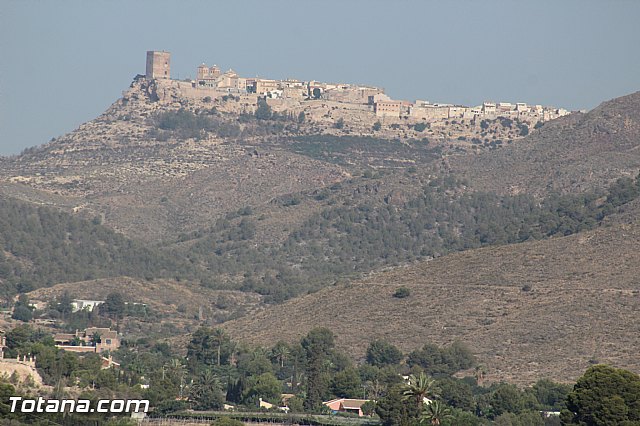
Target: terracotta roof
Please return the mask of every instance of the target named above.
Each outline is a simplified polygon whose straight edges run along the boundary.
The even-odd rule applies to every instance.
[[[370,400],[362,399],[351,399],[341,398],[337,398],[329,401],[323,402],[324,405],[328,405],[332,403],[340,401],[341,402],[341,406],[346,409],[360,409],[361,406],[365,403],[369,401]]]
[[[363,404],[367,402],[368,402],[368,400],[358,399],[344,399],[341,404],[345,409],[360,409]]]

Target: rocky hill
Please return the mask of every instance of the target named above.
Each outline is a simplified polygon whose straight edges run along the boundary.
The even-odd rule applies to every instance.
[[[193,111],[205,108],[203,100],[189,100],[171,94],[164,103],[153,98],[156,89],[143,79],[134,81],[131,88],[101,116],[70,133],[41,146],[26,150],[22,155],[7,160],[1,174],[5,186],[12,184],[13,196],[30,200],[36,190],[58,196],[58,200],[50,200],[52,205],[92,216],[102,216],[104,224],[139,240],[156,241],[180,232],[188,232],[210,224],[212,220],[226,213],[247,206],[267,203],[277,195],[314,189],[332,184],[349,176],[342,168],[290,152],[262,145],[263,139],[254,136],[255,124],[244,125],[246,131],[241,141],[224,133],[227,125],[237,122],[238,115],[205,114],[218,130],[187,135],[169,131],[158,136],[157,116],[165,112],[174,112],[182,109]],[[238,124],[233,124],[232,129],[239,130]]]
[[[254,107],[232,96],[215,100],[185,96],[178,81],[149,81],[136,77],[129,89],[100,116],[69,133],[40,146],[27,149],[20,156],[4,159],[0,174],[0,185],[14,197],[29,201],[44,202],[56,207],[90,216],[102,216],[104,224],[133,238],[156,243],[179,233],[195,231],[211,224],[212,220],[247,206],[265,206],[280,196],[317,190],[351,178],[373,169],[395,170],[410,167],[422,169],[433,160],[445,155],[464,152],[472,146],[470,136],[481,130],[478,123],[451,123],[441,129],[417,131],[411,126],[385,127],[377,132],[362,129],[347,120],[340,130],[327,121],[300,120],[285,110],[274,111],[268,118],[257,119],[253,114]],[[503,126],[496,120],[486,130],[506,140],[519,139],[517,129]],[[288,214],[287,223],[303,221],[312,212],[299,210],[300,214]],[[335,115],[342,110],[334,105],[325,115]],[[485,149],[497,149],[500,145],[493,144]]]

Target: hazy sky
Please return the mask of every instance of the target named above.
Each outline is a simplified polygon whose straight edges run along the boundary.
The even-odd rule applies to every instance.
[[[125,91],[135,75],[144,72],[146,50],[169,50],[172,55],[172,77],[194,77],[196,66],[203,62],[233,69],[243,76],[309,79],[337,82],[358,82],[384,87],[392,98],[477,105],[484,100],[518,101],[587,110],[607,99],[640,90],[640,1],[537,0],[525,1],[462,0],[420,1],[329,0],[251,1],[136,1],[98,0],[58,1],[0,0],[0,154],[12,154],[63,134],[101,113]]]

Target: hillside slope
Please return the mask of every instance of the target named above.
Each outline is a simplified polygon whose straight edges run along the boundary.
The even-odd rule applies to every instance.
[[[596,187],[603,187],[618,177],[636,175],[640,165],[640,91],[632,94],[607,101],[586,114],[574,114],[547,123],[529,136],[502,149],[475,156],[461,156],[450,158],[451,171],[466,176],[476,188],[504,193],[527,193],[543,195],[549,192],[579,192]]]
[[[62,282],[125,275],[140,277],[161,277],[170,276],[193,277],[195,271],[187,261],[131,240],[99,224],[99,218],[90,221],[53,208],[35,205],[0,195],[0,296],[7,298],[15,291],[25,292],[38,287],[47,286]]]
[[[202,100],[182,98],[176,93],[161,103],[149,94],[149,83],[138,78],[129,89],[101,115],[70,132],[41,146],[28,149],[18,156],[6,159],[0,171],[0,184],[19,199],[41,201],[43,193],[54,194],[49,204],[94,216],[102,216],[104,224],[135,239],[153,242],[209,226],[216,218],[249,205],[266,204],[277,196],[302,191],[311,191],[349,177],[343,168],[265,144],[265,140],[277,130],[282,134],[287,134],[280,122],[239,123],[239,115],[219,112],[216,107]],[[194,124],[195,116],[201,121]]]
[[[225,327],[236,339],[265,345],[281,339],[294,341],[314,327],[327,326],[337,335],[339,345],[357,357],[362,357],[368,343],[375,338],[386,338],[407,352],[430,342],[445,344],[459,339],[469,345],[489,372],[489,379],[528,383],[542,377],[574,381],[592,361],[605,362],[640,372],[640,359],[636,357],[640,341],[640,295],[639,291],[640,255],[636,249],[640,241],[640,226],[636,223],[613,225],[577,235],[535,242],[467,251],[373,275],[358,282],[324,289],[316,293],[288,301],[283,305],[267,309],[256,315],[227,323]],[[391,295],[400,285],[410,288],[411,296],[402,300]]]

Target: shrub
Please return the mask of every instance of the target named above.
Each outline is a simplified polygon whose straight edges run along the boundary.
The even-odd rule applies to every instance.
[[[524,124],[518,124],[519,131],[519,135],[522,136],[527,136],[529,133],[529,129],[528,125]]]
[[[426,123],[416,123],[418,124],[414,125],[414,130],[418,132],[421,132],[428,128],[428,124]]]
[[[405,298],[410,296],[410,291],[408,288],[404,287],[400,287],[396,289],[393,295],[393,297],[398,298]]]
[[[23,305],[20,305],[16,306],[12,315],[12,319],[18,320],[20,321],[27,322],[32,320],[33,316],[32,310],[28,307]]]

